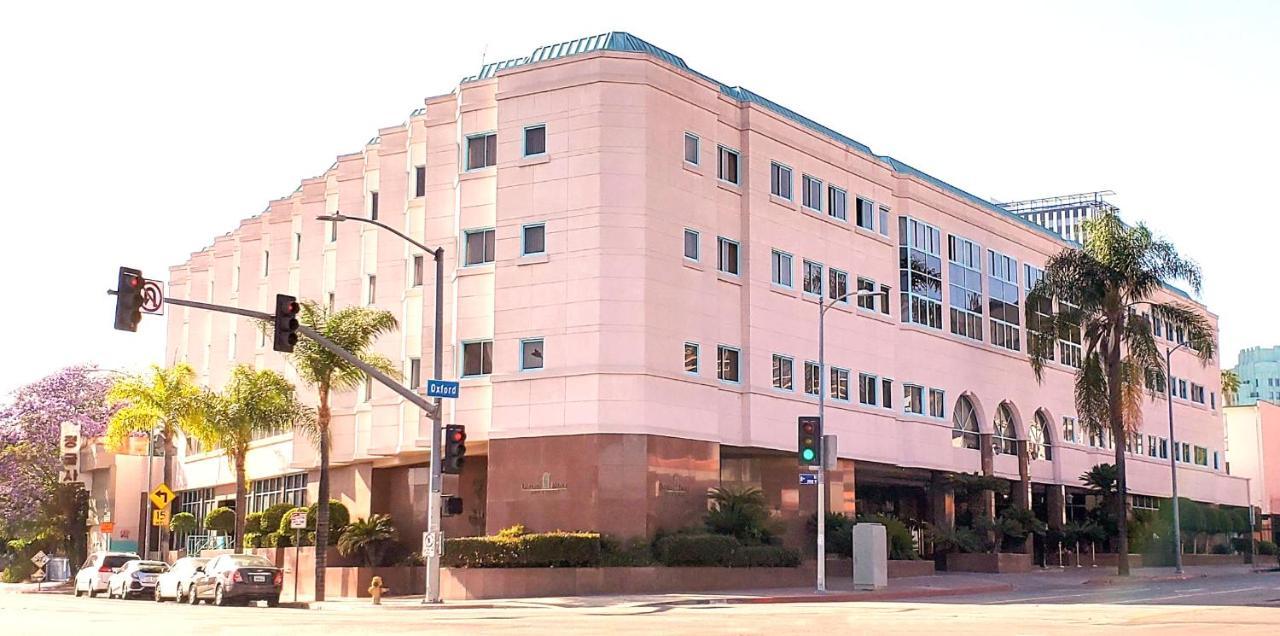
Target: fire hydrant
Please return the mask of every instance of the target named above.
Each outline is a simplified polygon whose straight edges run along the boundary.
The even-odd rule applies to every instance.
[[[382,595],[390,589],[383,587],[383,579],[379,576],[374,576],[371,580],[371,584],[368,590],[372,598],[373,605],[380,605]]]

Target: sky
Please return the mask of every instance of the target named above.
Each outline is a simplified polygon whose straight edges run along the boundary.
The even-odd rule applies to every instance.
[[[69,364],[88,362],[123,371],[166,362],[163,320],[145,317],[137,334],[112,330],[114,300],[105,294],[123,264],[162,280],[173,266],[329,166],[337,155],[358,150],[381,127],[399,124],[428,96],[445,94],[483,62],[523,56],[539,45],[623,29],[683,57],[690,66],[729,85],[745,87],[972,193],[1002,201],[1111,189],[1126,221],[1146,223],[1202,266],[1203,299],[1220,318],[1223,367],[1233,365],[1240,347],[1280,345],[1280,299],[1276,284],[1280,207],[1274,185],[1280,162],[1280,2],[868,2],[763,4],[646,1],[635,3],[376,2],[71,3],[48,0],[0,7],[0,192],[4,213],[0,265],[10,278],[0,319],[0,401],[15,388]]]

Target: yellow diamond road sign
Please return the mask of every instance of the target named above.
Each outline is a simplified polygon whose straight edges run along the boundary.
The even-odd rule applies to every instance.
[[[174,492],[165,484],[161,483],[149,493],[149,499],[156,508],[162,509],[167,508],[175,496]]]

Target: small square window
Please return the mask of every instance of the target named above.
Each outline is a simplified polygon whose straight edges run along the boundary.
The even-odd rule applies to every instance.
[[[524,129],[524,156],[528,157],[541,155],[546,153],[546,129],[545,125],[538,125],[528,127]]]
[[[489,133],[468,137],[467,142],[467,170],[474,170],[486,168],[496,165],[496,134]]]
[[[493,262],[495,247],[495,231],[491,229],[469,231],[465,233],[465,248],[466,252],[465,265],[470,266]]]
[[[692,165],[698,165],[700,152],[700,140],[696,135],[686,132],[684,136],[684,161]]]
[[[739,358],[740,354],[739,350],[731,347],[720,345],[717,350],[718,378],[723,381],[736,383],[740,381],[739,370]]]
[[[464,342],[462,346],[463,368],[462,377],[471,377],[492,374],[492,341]]]
[[[718,170],[717,174],[719,179],[737,185],[739,182],[738,166],[739,154],[735,151],[720,145],[718,149]]]
[[[424,255],[414,255],[412,265],[412,275],[411,279],[413,287],[419,287],[423,285],[424,265]]]
[[[700,257],[699,233],[694,230],[686,228],[684,231],[684,257],[692,261],[698,261]]]
[[[409,389],[418,389],[421,384],[421,359],[416,357],[409,359]]]
[[[684,345],[684,369],[687,373],[696,374],[699,372],[699,344],[686,342]]]
[[[544,342],[542,338],[536,339],[521,340],[521,370],[531,370],[542,369],[544,365]]]
[[[370,216],[371,220],[378,220],[379,212],[379,194],[377,191],[373,191],[369,193],[370,195]]]
[[[541,254],[545,253],[545,224],[531,224],[523,227],[522,232],[522,255],[528,255]]]
[[[416,166],[414,170],[415,179],[414,182],[414,190],[416,198],[425,196],[425,189],[426,185],[425,181],[426,177],[426,171],[425,166]]]

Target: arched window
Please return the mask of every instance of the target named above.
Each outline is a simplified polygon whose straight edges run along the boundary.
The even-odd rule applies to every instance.
[[[1028,431],[1028,456],[1030,460],[1052,460],[1052,450],[1048,432],[1050,424],[1048,418],[1042,410],[1038,410],[1035,414],[1034,421]]]
[[[979,432],[977,416],[971,403],[967,397],[961,395],[953,411],[953,446],[957,448],[980,449]]]
[[[1017,440],[1011,411],[1006,403],[1001,403],[998,408],[994,422],[993,451],[997,453],[1017,455]]]

